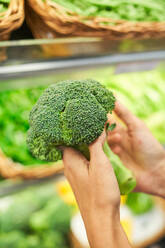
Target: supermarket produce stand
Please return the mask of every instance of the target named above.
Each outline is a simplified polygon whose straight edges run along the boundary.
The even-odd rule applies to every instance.
[[[37,76],[48,75],[53,77],[56,75],[57,80],[65,78],[64,74],[67,73],[71,78],[73,72],[78,73],[88,69],[113,66],[115,73],[119,73],[136,71],[151,70],[156,67],[160,67],[165,68],[165,44],[164,39],[139,41],[121,41],[119,42],[105,41],[98,38],[70,38],[68,39],[59,39],[53,40],[49,39],[45,40],[18,40],[0,42],[0,49],[5,47],[6,49],[7,60],[0,62],[0,90],[4,88],[21,87],[21,78],[28,78],[24,81],[30,82],[30,77]],[[51,180],[58,180],[60,176],[52,176],[42,179],[23,181],[19,180],[4,182],[1,183],[0,192],[0,197],[14,193],[32,185],[36,185],[45,183]],[[57,53],[50,54],[46,54],[42,48],[42,45],[51,47],[52,43],[57,45]],[[154,247],[165,248],[165,242],[163,240]],[[17,85],[10,85],[10,78],[18,80]],[[164,229],[160,234],[153,241],[163,236]]]

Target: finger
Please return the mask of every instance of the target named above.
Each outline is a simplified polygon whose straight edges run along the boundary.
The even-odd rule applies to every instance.
[[[112,145],[118,143],[120,143],[122,138],[121,135],[122,134],[117,133],[110,134],[112,133],[110,133],[107,138],[109,144]]]
[[[78,151],[72,148],[68,147],[64,149],[63,153],[64,171],[65,175],[68,177],[72,177],[81,178],[88,175],[88,163],[89,163],[85,157]]]
[[[95,147],[100,146],[102,146],[104,143],[106,139],[106,133],[105,129],[104,129],[101,135],[93,142],[89,145],[89,151],[91,149],[95,149]]]
[[[138,119],[123,105],[118,101],[117,101],[115,105],[115,110],[114,110],[118,117],[129,127],[131,125],[133,125],[133,127],[136,123]]]
[[[94,168],[98,168],[98,171],[111,168],[110,162],[106,155],[105,154],[103,150],[103,143],[101,143],[99,137],[98,139],[93,142],[93,143],[89,145],[90,157],[90,163]],[[101,137],[102,141],[106,138],[105,132],[105,130],[101,136],[103,137]],[[90,167],[89,168],[90,170]]]
[[[117,127],[115,132],[115,130],[112,132],[108,132],[107,136],[107,140],[109,145],[118,144],[124,144],[127,134],[127,129],[126,131],[124,127],[118,127]]]
[[[92,155],[94,154],[92,153],[94,153],[98,150],[100,150],[100,147],[102,151],[102,147],[106,139],[106,133],[105,129],[104,129],[101,135],[93,142],[89,145],[89,150]]]
[[[119,132],[119,133],[123,131],[124,129],[125,131],[125,128],[122,122],[121,123],[118,121],[121,121],[113,116],[114,115],[108,114],[107,116],[108,118],[107,123],[111,124],[110,125],[114,123],[116,124],[116,126],[112,131],[108,131],[108,135],[112,135],[111,134]]]
[[[117,145],[115,145],[111,146],[111,148],[112,152],[118,155],[120,155],[122,151],[122,148],[121,147]]]

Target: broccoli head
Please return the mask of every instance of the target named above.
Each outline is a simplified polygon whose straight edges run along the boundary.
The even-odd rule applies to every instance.
[[[62,146],[71,146],[76,147],[81,150],[81,147],[84,147],[92,142],[99,137],[103,130],[105,123],[107,120],[107,113],[113,110],[115,105],[115,98],[112,93],[98,82],[90,79],[84,80],[65,81],[57,83],[48,87],[33,108],[30,114],[29,123],[30,121],[30,127],[27,140],[28,145],[31,152],[36,158],[47,161],[56,161],[62,159],[62,153],[59,147]]]
[[[113,111],[115,104],[115,98],[112,93],[98,82],[90,79],[86,80],[65,81],[52,85],[47,89],[46,89],[30,113],[30,128],[28,134],[27,142],[30,150],[35,157],[41,160],[52,161],[56,161],[62,159],[62,153],[59,146],[71,146],[77,149],[85,155],[89,160],[89,152],[88,145],[100,136],[107,120],[107,113]],[[132,190],[135,186],[136,182],[131,172],[122,165],[121,161],[113,163],[112,164],[118,181],[121,194],[126,194]],[[106,141],[103,147],[105,153],[111,162],[112,154]],[[112,130],[116,126],[113,123],[108,129]]]

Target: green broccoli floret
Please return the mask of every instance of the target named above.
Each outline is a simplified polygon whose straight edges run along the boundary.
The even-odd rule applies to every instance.
[[[45,90],[31,111],[29,120],[30,128],[28,132],[27,143],[32,155],[41,160],[54,161],[62,159],[62,153],[59,146],[71,146],[79,150],[89,159],[88,145],[101,135],[107,120],[107,113],[113,111],[115,104],[115,98],[112,92],[107,89],[97,81],[90,79],[84,80],[65,81],[52,85]],[[123,172],[116,174],[119,185],[122,194],[128,193],[136,184],[134,179],[130,171],[123,167]],[[105,142],[105,153],[108,154],[108,146]],[[124,182],[121,177],[124,172]]]
[[[89,144],[100,136],[104,128],[105,123],[107,120],[107,113],[113,110],[115,102],[113,94],[97,82],[93,80],[84,80],[80,81],[66,81],[55,84],[46,89],[30,113],[30,128],[27,141],[30,150],[34,156],[42,160],[51,161],[56,161],[62,158],[62,153],[58,147],[62,145],[71,146]]]

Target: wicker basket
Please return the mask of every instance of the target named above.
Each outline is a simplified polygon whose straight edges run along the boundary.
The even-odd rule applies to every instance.
[[[10,159],[5,156],[1,150],[0,151],[0,174],[3,178],[7,178],[11,179],[12,178],[31,179],[37,179],[47,177],[56,174],[61,173],[63,170],[63,166],[62,162],[56,163],[53,165],[44,165],[30,166],[26,167],[20,164],[16,163],[15,163]]]
[[[47,38],[56,38],[57,36],[56,32],[55,32],[45,24],[41,17],[28,5],[26,7],[26,21],[31,30],[34,37],[38,39]],[[42,49],[43,49],[44,55],[45,57],[60,56],[71,56],[72,54],[72,52],[63,44],[50,44],[48,45],[41,45]]]
[[[8,7],[7,11],[0,13],[0,40],[6,40],[8,39],[11,32],[12,31],[16,29],[21,26],[22,23],[24,19],[24,0],[11,0],[9,7]]]
[[[75,36],[98,37],[103,37],[115,40],[128,39],[143,39],[154,38],[165,37],[165,22],[132,22],[121,20],[115,21],[111,19],[107,18],[97,17],[90,18],[83,20],[83,17],[80,16],[68,11],[67,14],[65,9],[61,6],[57,4],[50,0],[45,0],[44,2],[40,0],[28,0],[27,2],[30,8],[34,10],[36,14],[35,18],[40,18],[40,25],[42,28],[42,23],[48,27],[50,37],[71,37]],[[112,25],[102,24],[107,22],[112,23]],[[33,28],[31,24],[30,26],[34,31],[34,22],[33,24]],[[35,33],[40,32],[40,30],[36,29]],[[29,8],[28,10],[30,13],[31,11]]]
[[[21,26],[22,23],[24,19],[24,0],[11,0],[10,4],[8,8],[5,12],[0,13],[0,41],[4,41],[9,39],[10,37],[10,33],[14,30]],[[6,58],[6,49],[2,47],[1,49],[0,47],[0,62],[4,61]]]

